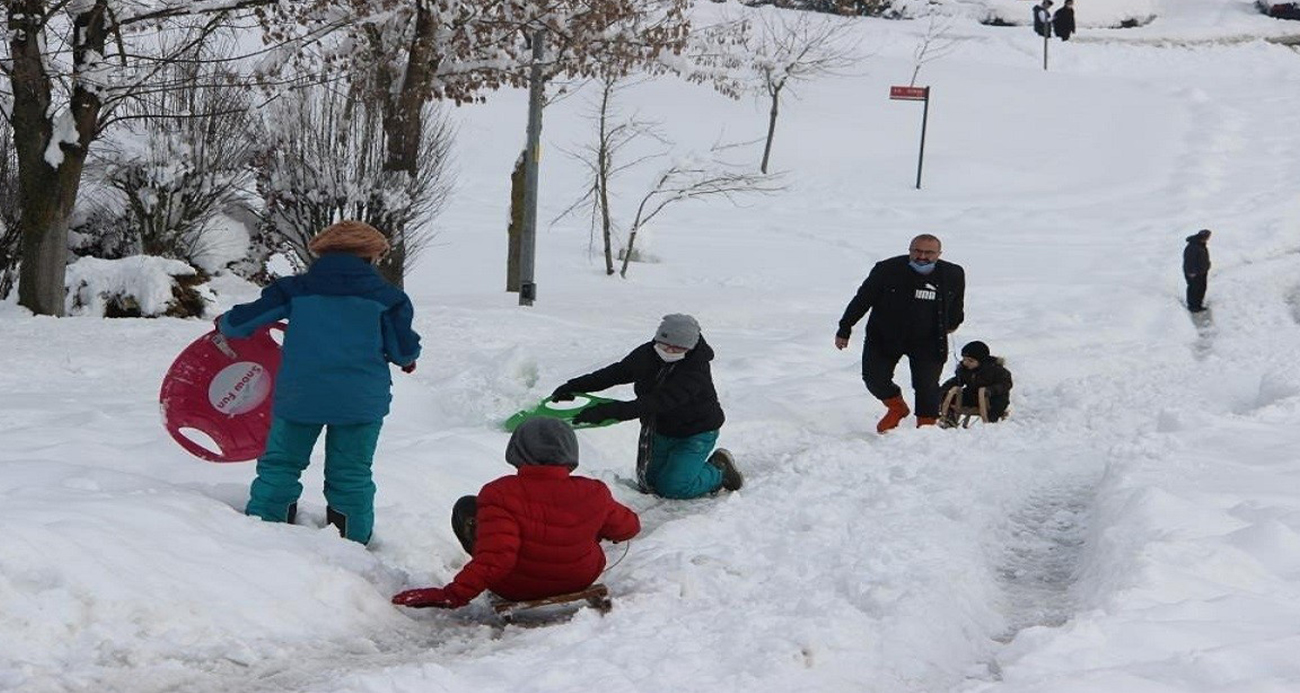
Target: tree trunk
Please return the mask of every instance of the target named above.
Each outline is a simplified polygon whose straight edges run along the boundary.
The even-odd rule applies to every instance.
[[[760,167],[760,171],[765,174],[768,172],[768,168],[775,127],[778,115],[778,111],[781,86],[772,86],[769,92],[771,99],[771,105],[769,117],[769,123],[764,150]]]
[[[438,63],[432,51],[432,39],[435,25],[427,3],[418,0],[414,4],[416,9],[415,30],[409,48],[400,86],[396,91],[391,88],[393,74],[383,67],[380,71],[379,87],[384,95],[383,127],[386,135],[386,153],[383,170],[402,173],[413,179],[419,172],[419,157],[423,131],[422,111],[427,98],[427,93]],[[406,222],[389,217],[389,223],[380,228],[388,234],[391,247],[390,255],[378,266],[381,274],[398,288],[404,287],[405,262],[407,255],[405,228],[394,228]]]
[[[524,205],[524,167],[526,155],[526,149],[517,158],[511,177],[507,248],[507,267],[506,292],[518,293],[521,285],[520,268],[522,244]]]
[[[52,111],[52,83],[43,58],[45,9],[41,0],[15,0],[10,2],[7,15],[12,63],[10,77],[13,95],[12,125],[18,161],[20,224],[22,239],[22,263],[20,271],[19,303],[37,314],[63,316],[69,221],[76,199],[89,145],[97,135],[99,114],[102,104],[98,94],[83,87],[79,77],[103,55],[106,36],[107,1],[99,0],[75,15],[75,42],[72,47],[73,59],[72,92],[68,107],[77,141],[63,141],[53,145],[58,160],[52,163],[48,157],[55,133],[51,119],[59,115]]]
[[[608,169],[602,169],[600,173],[600,180],[598,193],[602,220],[602,232],[607,276],[614,274],[612,243],[612,222],[608,191]]]
[[[624,251],[620,272],[620,277],[625,278],[634,249],[634,245],[637,233],[638,225],[634,224],[628,235],[628,241]]]
[[[601,217],[603,244],[607,276],[613,275],[615,271],[613,262],[612,239],[612,222],[608,191],[612,154],[609,141],[610,137],[607,129],[609,104],[613,88],[613,81],[605,81],[599,113],[599,129],[596,180],[596,189]]]

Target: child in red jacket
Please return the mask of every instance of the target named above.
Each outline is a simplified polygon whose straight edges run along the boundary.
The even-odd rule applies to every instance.
[[[617,542],[630,539],[641,530],[635,512],[615,501],[604,482],[570,474],[578,463],[578,441],[568,424],[556,418],[536,417],[524,421],[514,432],[505,450],[506,461],[518,468],[516,475],[504,476],[485,485],[477,496],[466,496],[457,501],[452,520],[454,532],[472,558],[446,587],[407,590],[392,597],[393,604],[415,607],[455,608],[463,606],[486,589],[509,601],[534,600],[582,590],[594,583],[605,567],[606,557],[599,543],[602,538]]]

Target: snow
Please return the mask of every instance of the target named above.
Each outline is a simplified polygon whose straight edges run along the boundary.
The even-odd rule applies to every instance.
[[[66,311],[69,315],[101,316],[105,314],[105,303],[115,296],[129,296],[135,299],[143,316],[160,316],[173,300],[172,288],[175,283],[172,277],[195,275],[195,270],[186,263],[164,258],[145,256],[132,256],[120,259],[110,260],[89,257],[83,257],[68,265],[64,283],[67,288]]]
[[[1041,69],[1042,41],[1028,29],[955,21],[952,52],[924,66],[917,84],[932,87],[922,190],[914,189],[921,104],[887,100],[888,86],[908,83],[925,21],[846,20],[871,56],[854,75],[808,83],[782,107],[772,158],[789,187],[777,195],[672,205],[646,230],[659,262],[633,264],[626,280],[605,276],[580,214],[539,231],[536,306],[522,309],[503,289],[508,175],[524,139],[526,94],[511,91],[457,110],[459,182],[435,240],[407,281],[426,349],[415,374],[394,373],[394,407],[379,441],[376,539],[366,548],[342,540],[325,524],[319,460],[306,473],[298,526],[263,523],[241,515],[254,464],[211,464],[190,457],[162,431],[156,404],[160,378],[178,351],[209,328],[207,321],[33,317],[10,302],[0,305],[0,528],[0,691],[291,691],[370,693],[421,691],[834,691],[990,693],[1282,692],[1300,690],[1300,463],[1300,381],[1293,347],[1300,339],[1299,54],[1248,36],[1300,34],[1300,24],[1255,15],[1246,0],[1159,1],[1156,21],[1134,30],[1089,29],[1082,0],[1078,40],[1050,43],[1051,70]],[[636,424],[580,430],[581,472],[603,480],[643,517],[643,535],[610,551],[611,614],[583,610],[544,627],[498,626],[483,598],[458,612],[403,610],[387,602],[401,588],[445,583],[465,561],[447,522],[454,499],[507,472],[501,421],[570,377],[620,358],[672,311],[695,314],[718,355],[713,371],[728,419],[719,442],[733,451],[748,481],[740,492],[691,501],[662,501],[630,491]],[[882,409],[859,380],[860,325],[851,350],[833,349],[834,323],[873,261],[902,253],[920,231],[942,237],[945,257],[968,271],[967,319],[953,341],[985,340],[1015,374],[1011,418],[994,426],[873,433]],[[625,112],[660,119],[684,158],[718,141],[750,141],[757,167],[767,104],[727,100],[700,87],[659,79],[626,92]],[[583,192],[583,166],[562,155],[591,138],[586,90],[547,108],[539,219],[553,219]],[[1200,228],[1214,229],[1208,319],[1194,322],[1182,306],[1182,239]],[[628,171],[616,207],[625,226],[655,168]],[[218,276],[215,311],[256,296],[256,287]]]

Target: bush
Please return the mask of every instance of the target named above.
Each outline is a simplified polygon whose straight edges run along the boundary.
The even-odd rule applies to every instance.
[[[256,185],[262,201],[261,223],[254,242],[269,254],[282,253],[301,269],[312,261],[306,245],[319,230],[336,221],[347,218],[364,221],[388,235],[399,262],[399,278],[432,235],[421,227],[441,210],[450,191],[449,152],[453,134],[447,120],[437,108],[426,108],[424,118],[425,127],[419,155],[418,175],[384,170],[387,144],[379,105],[372,99],[354,99],[327,87],[298,91],[281,99],[267,114],[268,145],[256,158]]]

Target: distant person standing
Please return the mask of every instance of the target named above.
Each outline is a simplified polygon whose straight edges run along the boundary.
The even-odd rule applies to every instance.
[[[1043,0],[1040,4],[1034,5],[1032,9],[1033,15],[1033,24],[1035,33],[1043,37],[1050,37],[1052,30],[1052,17],[1051,8],[1054,4],[1052,0]]]
[[[843,313],[834,341],[836,348],[842,350],[848,346],[853,326],[869,311],[862,362],[862,377],[870,393],[885,404],[887,412],[877,425],[878,434],[893,429],[910,413],[899,386],[893,382],[895,368],[904,355],[909,360],[918,427],[935,424],[939,415],[939,381],[948,352],[947,335],[957,329],[964,319],[964,269],[959,265],[940,260],[942,242],[932,234],[921,234],[912,239],[908,253],[877,262]]]
[[[1063,7],[1056,11],[1053,17],[1052,24],[1055,34],[1063,41],[1067,41],[1071,35],[1075,32],[1075,18],[1073,6],[1075,0],[1065,0]]]
[[[1212,233],[1209,229],[1202,229],[1195,234],[1187,237],[1183,257],[1183,270],[1187,285],[1186,298],[1188,310],[1194,313],[1204,311],[1204,297],[1207,290],[1208,273],[1211,266],[1207,245]]]

